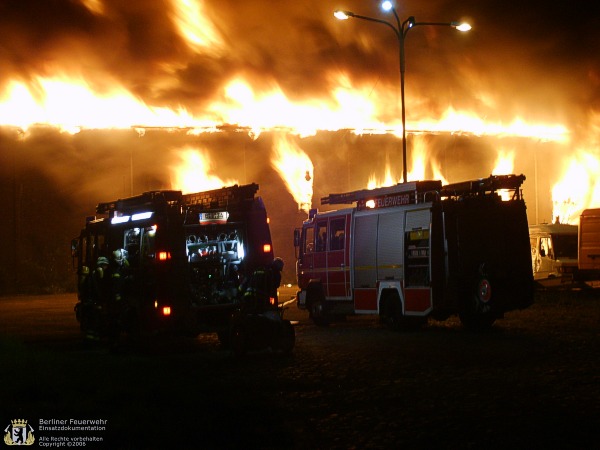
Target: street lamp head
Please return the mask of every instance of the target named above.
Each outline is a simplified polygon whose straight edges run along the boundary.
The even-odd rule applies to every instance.
[[[451,21],[451,26],[460,31],[465,32],[471,30],[471,25],[467,23],[463,23],[456,21],[452,22]]]
[[[348,11],[336,10],[335,12],[334,10],[334,15],[337,19],[342,20],[346,20],[352,17],[354,17],[354,13],[350,11]]]
[[[389,11],[393,9],[394,7],[393,3],[391,1],[387,0],[382,2],[381,7],[384,11]]]

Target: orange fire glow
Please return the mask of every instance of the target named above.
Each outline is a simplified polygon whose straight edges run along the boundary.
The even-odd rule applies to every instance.
[[[238,180],[224,180],[213,174],[210,159],[207,152],[203,152],[194,148],[187,147],[179,151],[180,162],[178,165],[171,168],[173,174],[172,183],[172,188],[180,190],[184,193],[198,192],[238,184]]]
[[[514,173],[514,161],[515,155],[514,151],[509,151],[501,149],[499,150],[495,166],[492,172],[492,175],[508,175]],[[510,200],[511,193],[507,190],[501,190],[498,192],[501,197],[504,201]]]
[[[301,209],[311,208],[312,200],[312,161],[290,137],[314,136],[319,130],[349,130],[356,134],[389,134],[400,136],[402,129],[399,121],[386,123],[379,119],[397,108],[395,99],[374,92],[371,86],[357,86],[345,73],[330,76],[331,94],[328,98],[297,101],[290,100],[276,82],[272,82],[268,90],[257,91],[242,75],[223,82],[222,90],[216,89],[213,101],[208,103],[202,115],[195,115],[183,108],[171,108],[148,105],[115,81],[105,80],[101,86],[89,82],[81,76],[34,77],[27,83],[15,80],[8,83],[0,94],[0,124],[13,126],[26,130],[34,124],[54,126],[65,132],[76,133],[83,129],[136,128],[143,135],[144,128],[153,127],[187,129],[190,135],[217,131],[222,124],[232,124],[256,139],[264,131],[276,131],[288,137],[277,137],[273,150],[272,162]],[[517,117],[508,125],[484,120],[475,114],[455,110],[450,107],[439,117],[406,122],[409,141],[409,181],[424,179],[433,174],[434,178],[447,182],[439,161],[435,161],[420,136],[433,133],[447,133],[523,137],[565,143],[570,139],[569,131],[563,125],[528,123]],[[187,192],[218,187],[236,182],[220,180],[216,174],[207,175],[211,163],[196,150],[187,148],[182,154],[182,163],[172,170],[181,172],[174,177],[173,186]],[[181,32],[191,47],[207,45],[217,51],[220,37],[213,29],[192,29],[185,21],[185,13],[191,4],[184,0],[173,0],[180,8],[176,10]],[[554,205],[581,204],[583,194],[578,191],[558,195],[574,183],[562,183],[556,189]],[[397,183],[387,163],[383,181],[372,175],[368,187],[385,186]],[[86,4],[100,12],[100,3],[89,0]],[[555,211],[563,220],[572,214],[567,211]],[[413,116],[426,116],[424,111],[410,110]],[[587,177],[593,177],[598,174],[587,167]],[[588,189],[587,197],[596,197]],[[575,176],[578,184],[582,177]]]
[[[552,189],[553,213],[553,221],[568,224],[578,224],[580,215],[583,210],[587,208],[596,207],[600,206],[600,160],[598,156],[586,151],[579,151],[576,155],[572,156],[566,165],[566,169],[560,181],[555,184]]]
[[[288,137],[284,135],[277,135],[273,145],[273,155],[271,161],[273,166],[279,174],[297,203],[299,209],[308,212],[312,205],[313,185],[313,175],[314,167],[308,155],[294,142]]]

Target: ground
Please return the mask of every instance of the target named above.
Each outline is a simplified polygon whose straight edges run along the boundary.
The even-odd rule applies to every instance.
[[[3,361],[0,367],[0,425],[6,427],[13,418],[29,419],[39,437],[45,433],[37,428],[40,419],[106,419],[106,430],[86,433],[104,438],[100,444],[87,444],[87,448],[121,449],[188,448],[270,448],[309,449],[319,448],[518,449],[543,448],[584,449],[598,448],[600,417],[600,343],[597,330],[600,323],[600,298],[592,294],[563,293],[537,293],[535,305],[525,310],[510,312],[487,333],[466,332],[455,318],[442,322],[431,321],[422,331],[391,332],[374,317],[353,317],[325,328],[315,327],[295,304],[285,313],[296,322],[296,346],[292,357],[279,357],[268,352],[254,353],[240,361],[221,348],[215,335],[207,334],[193,340],[176,339],[129,347],[115,354],[102,347],[87,349],[81,345],[72,311],[74,296],[0,298],[0,344]],[[282,297],[291,296],[291,290],[284,290]]]

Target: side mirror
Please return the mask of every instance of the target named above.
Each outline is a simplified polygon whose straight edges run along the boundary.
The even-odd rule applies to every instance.
[[[76,258],[78,256],[79,244],[79,240],[77,239],[72,239],[71,244],[71,254],[72,258]]]

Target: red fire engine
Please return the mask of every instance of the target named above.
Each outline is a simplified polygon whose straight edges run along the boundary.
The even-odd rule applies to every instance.
[[[356,314],[377,314],[394,327],[424,323],[429,316],[442,321],[457,313],[464,326],[473,329],[488,328],[506,312],[527,307],[533,303],[534,289],[526,210],[520,187],[525,179],[524,175],[507,175],[443,185],[440,181],[422,181],[402,183],[389,187],[329,195],[320,201],[325,205],[357,203],[355,207],[325,212],[311,211],[308,218],[294,234],[297,257],[298,307],[309,311],[314,323],[325,326],[337,316]]]
[[[83,332],[97,332],[106,336],[116,321],[121,331],[141,331],[154,332],[164,330],[179,331],[194,335],[202,331],[217,331],[221,339],[228,340],[232,314],[238,307],[246,292],[239,286],[260,270],[269,271],[274,260],[271,237],[265,207],[261,198],[255,196],[259,185],[250,184],[185,195],[181,191],[165,190],[147,192],[137,196],[99,204],[95,212],[102,216],[90,218],[78,238],[73,240],[72,249],[80,278],[79,301],[75,309]],[[88,282],[94,276],[99,257],[109,261],[115,253],[126,257],[127,267],[119,274],[120,280],[113,282],[105,299],[95,298]],[[252,287],[273,294],[272,286],[258,286],[277,278],[263,277],[261,281],[254,279]],[[120,305],[118,318],[111,317],[111,302],[116,303],[115,294]],[[108,272],[114,276],[118,268]],[[270,302],[277,305],[276,298]],[[114,293],[117,285],[120,292]]]

